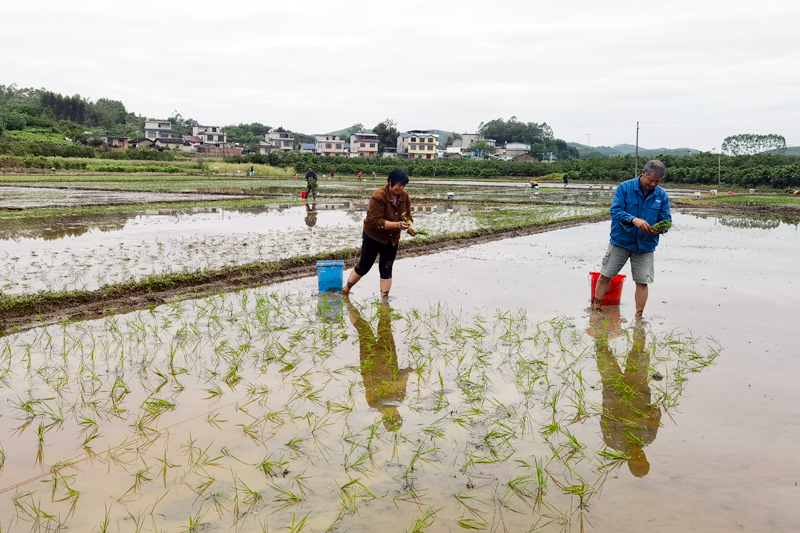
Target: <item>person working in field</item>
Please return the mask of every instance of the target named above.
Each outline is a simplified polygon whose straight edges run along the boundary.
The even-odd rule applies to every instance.
[[[350,273],[346,284],[342,291],[345,295],[349,294],[352,288],[373,266],[375,259],[379,257],[380,286],[381,296],[387,298],[392,285],[392,274],[393,264],[397,253],[401,231],[408,230],[413,236],[416,232],[411,217],[411,201],[404,189],[409,180],[407,173],[397,167],[389,174],[387,184],[372,194],[363,228],[361,256],[358,263]]]
[[[307,197],[309,197],[313,194],[314,197],[316,197],[317,181],[317,176],[312,167],[309,167],[307,174],[305,176],[307,183]]]
[[[610,288],[611,281],[620,271],[630,258],[633,279],[636,284],[635,300],[636,304],[636,317],[642,316],[648,298],[649,286],[654,280],[654,252],[659,242],[659,236],[663,231],[655,231],[650,227],[663,220],[671,221],[670,204],[666,193],[659,185],[665,174],[665,166],[659,160],[652,160],[646,164],[640,176],[624,182],[617,187],[610,210],[612,219],[611,224],[610,243],[604,257],[592,304],[592,311],[601,311],[602,300]]]
[[[374,334],[369,323],[363,319],[357,308],[351,302],[348,296],[343,300],[347,306],[351,322],[355,327],[358,333],[360,352],[360,369],[364,386],[367,404],[381,413],[384,425],[388,431],[395,431],[402,426],[402,419],[398,408],[405,398],[408,376],[411,368],[399,369],[397,353],[391,326],[392,311],[387,302],[383,301],[380,307],[376,334]]]

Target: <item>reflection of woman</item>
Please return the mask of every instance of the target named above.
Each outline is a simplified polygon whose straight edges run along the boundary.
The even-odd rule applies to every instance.
[[[648,370],[650,355],[645,346],[646,337],[643,329],[639,327],[633,331],[633,346],[626,359],[624,372],[620,367],[604,338],[596,343],[596,358],[603,385],[603,414],[600,419],[604,442],[616,450],[626,454],[630,471],[634,476],[641,477],[648,474],[650,466],[642,448],[655,440],[660,422],[661,412],[659,408],[651,403],[651,395],[648,383]]]
[[[304,220],[307,226],[311,228],[315,226],[317,222],[317,212],[315,208],[315,204],[310,204],[306,203],[306,216]]]
[[[391,325],[391,309],[385,301],[380,305],[377,335],[373,334],[371,327],[362,317],[356,307],[345,296],[344,301],[347,305],[351,322],[355,326],[359,336],[361,371],[362,379],[364,384],[366,401],[370,407],[379,409],[384,418],[384,426],[392,432],[402,426],[402,419],[397,407],[404,401],[409,369],[399,369],[395,345]]]
[[[410,196],[403,190],[410,179],[404,170],[398,168],[389,173],[387,185],[375,191],[372,195],[363,228],[361,256],[359,262],[350,273],[346,286],[342,289],[342,294],[349,294],[351,289],[373,266],[375,259],[379,257],[380,287],[382,297],[388,297],[392,282],[392,268],[397,253],[401,231],[406,230],[416,231],[410,218],[411,206]],[[402,220],[407,214],[407,221]]]

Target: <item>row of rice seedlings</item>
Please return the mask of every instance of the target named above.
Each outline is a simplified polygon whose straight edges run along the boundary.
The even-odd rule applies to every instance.
[[[646,420],[649,412],[674,408],[691,375],[711,365],[719,350],[677,331],[663,336],[632,331],[630,339],[588,339],[565,318],[532,325],[522,311],[469,316],[440,304],[401,313],[373,301],[359,306],[333,298],[317,303],[300,294],[242,291],[96,321],[42,328],[0,339],[0,368],[4,369],[2,393],[15,408],[0,424],[4,430],[16,418],[15,437],[35,451],[33,461],[26,459],[26,447],[3,440],[0,464],[4,487],[31,478],[30,463],[52,483],[46,499],[26,483],[0,501],[0,515],[12,516],[13,528],[91,527],[127,517],[144,530],[165,491],[201,505],[180,518],[185,529],[212,523],[256,527],[258,513],[267,512],[272,520],[293,529],[330,525],[345,531],[351,521],[369,518],[373,501],[392,495],[398,509],[437,509],[414,520],[410,530],[421,530],[455,512],[454,523],[463,528],[513,526],[518,513],[537,515],[544,528],[559,527],[584,514],[610,472],[640,456],[648,438],[632,424],[611,438],[610,427],[624,423],[624,409]],[[107,476],[114,480],[104,516],[93,516],[99,502],[86,503],[94,481]],[[625,362],[621,376],[605,376],[618,354],[632,361],[647,358],[645,370]],[[651,388],[647,375],[657,368],[666,378]],[[654,400],[641,408],[642,377]],[[601,388],[617,399],[616,405],[604,405]],[[348,480],[326,489],[324,479]],[[337,502],[334,516],[325,502]]]

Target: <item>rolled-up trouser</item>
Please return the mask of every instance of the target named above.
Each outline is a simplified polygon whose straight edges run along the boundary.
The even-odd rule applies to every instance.
[[[363,241],[360,260],[353,270],[360,276],[366,275],[372,267],[377,257],[380,256],[379,263],[380,279],[392,279],[392,269],[399,245],[400,244],[393,244],[390,239],[386,244],[382,244],[363,233],[362,236]]]
[[[654,252],[634,252],[619,246],[610,243],[602,262],[601,274],[609,278],[615,277],[623,267],[630,258],[633,281],[646,285],[654,282]]]

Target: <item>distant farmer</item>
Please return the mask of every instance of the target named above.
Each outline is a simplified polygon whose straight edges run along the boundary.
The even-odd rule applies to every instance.
[[[388,176],[388,183],[374,192],[371,197],[366,218],[363,225],[362,244],[360,260],[351,272],[342,293],[347,295],[355,284],[370,270],[379,255],[380,289],[382,298],[387,298],[392,285],[392,268],[397,253],[401,231],[405,230],[416,231],[410,216],[411,208],[410,196],[403,190],[409,181],[407,173],[402,169],[396,168]]]
[[[317,182],[317,176],[312,167],[309,167],[307,174],[305,175],[305,179],[307,182],[307,197],[312,195],[316,196]]]
[[[372,180],[374,181],[376,178],[376,173],[374,170],[372,173]]]
[[[330,179],[333,180],[335,174],[335,170],[333,169],[331,169],[330,174]]]
[[[659,185],[665,174],[665,165],[657,160],[652,160],[645,165],[640,176],[624,182],[617,187],[610,210],[612,219],[609,245],[602,262],[602,266],[591,307],[595,311],[601,310],[602,300],[608,291],[612,280],[630,259],[633,280],[636,284],[635,298],[637,318],[642,316],[648,297],[648,285],[654,281],[654,251],[659,241],[660,232],[652,231],[651,226],[665,219],[671,221],[669,198],[666,193]]]
[[[568,186],[568,175],[566,172],[563,177],[564,188]]]
[[[359,171],[357,177],[358,175],[358,180],[361,181],[362,179],[362,173],[363,172]]]

